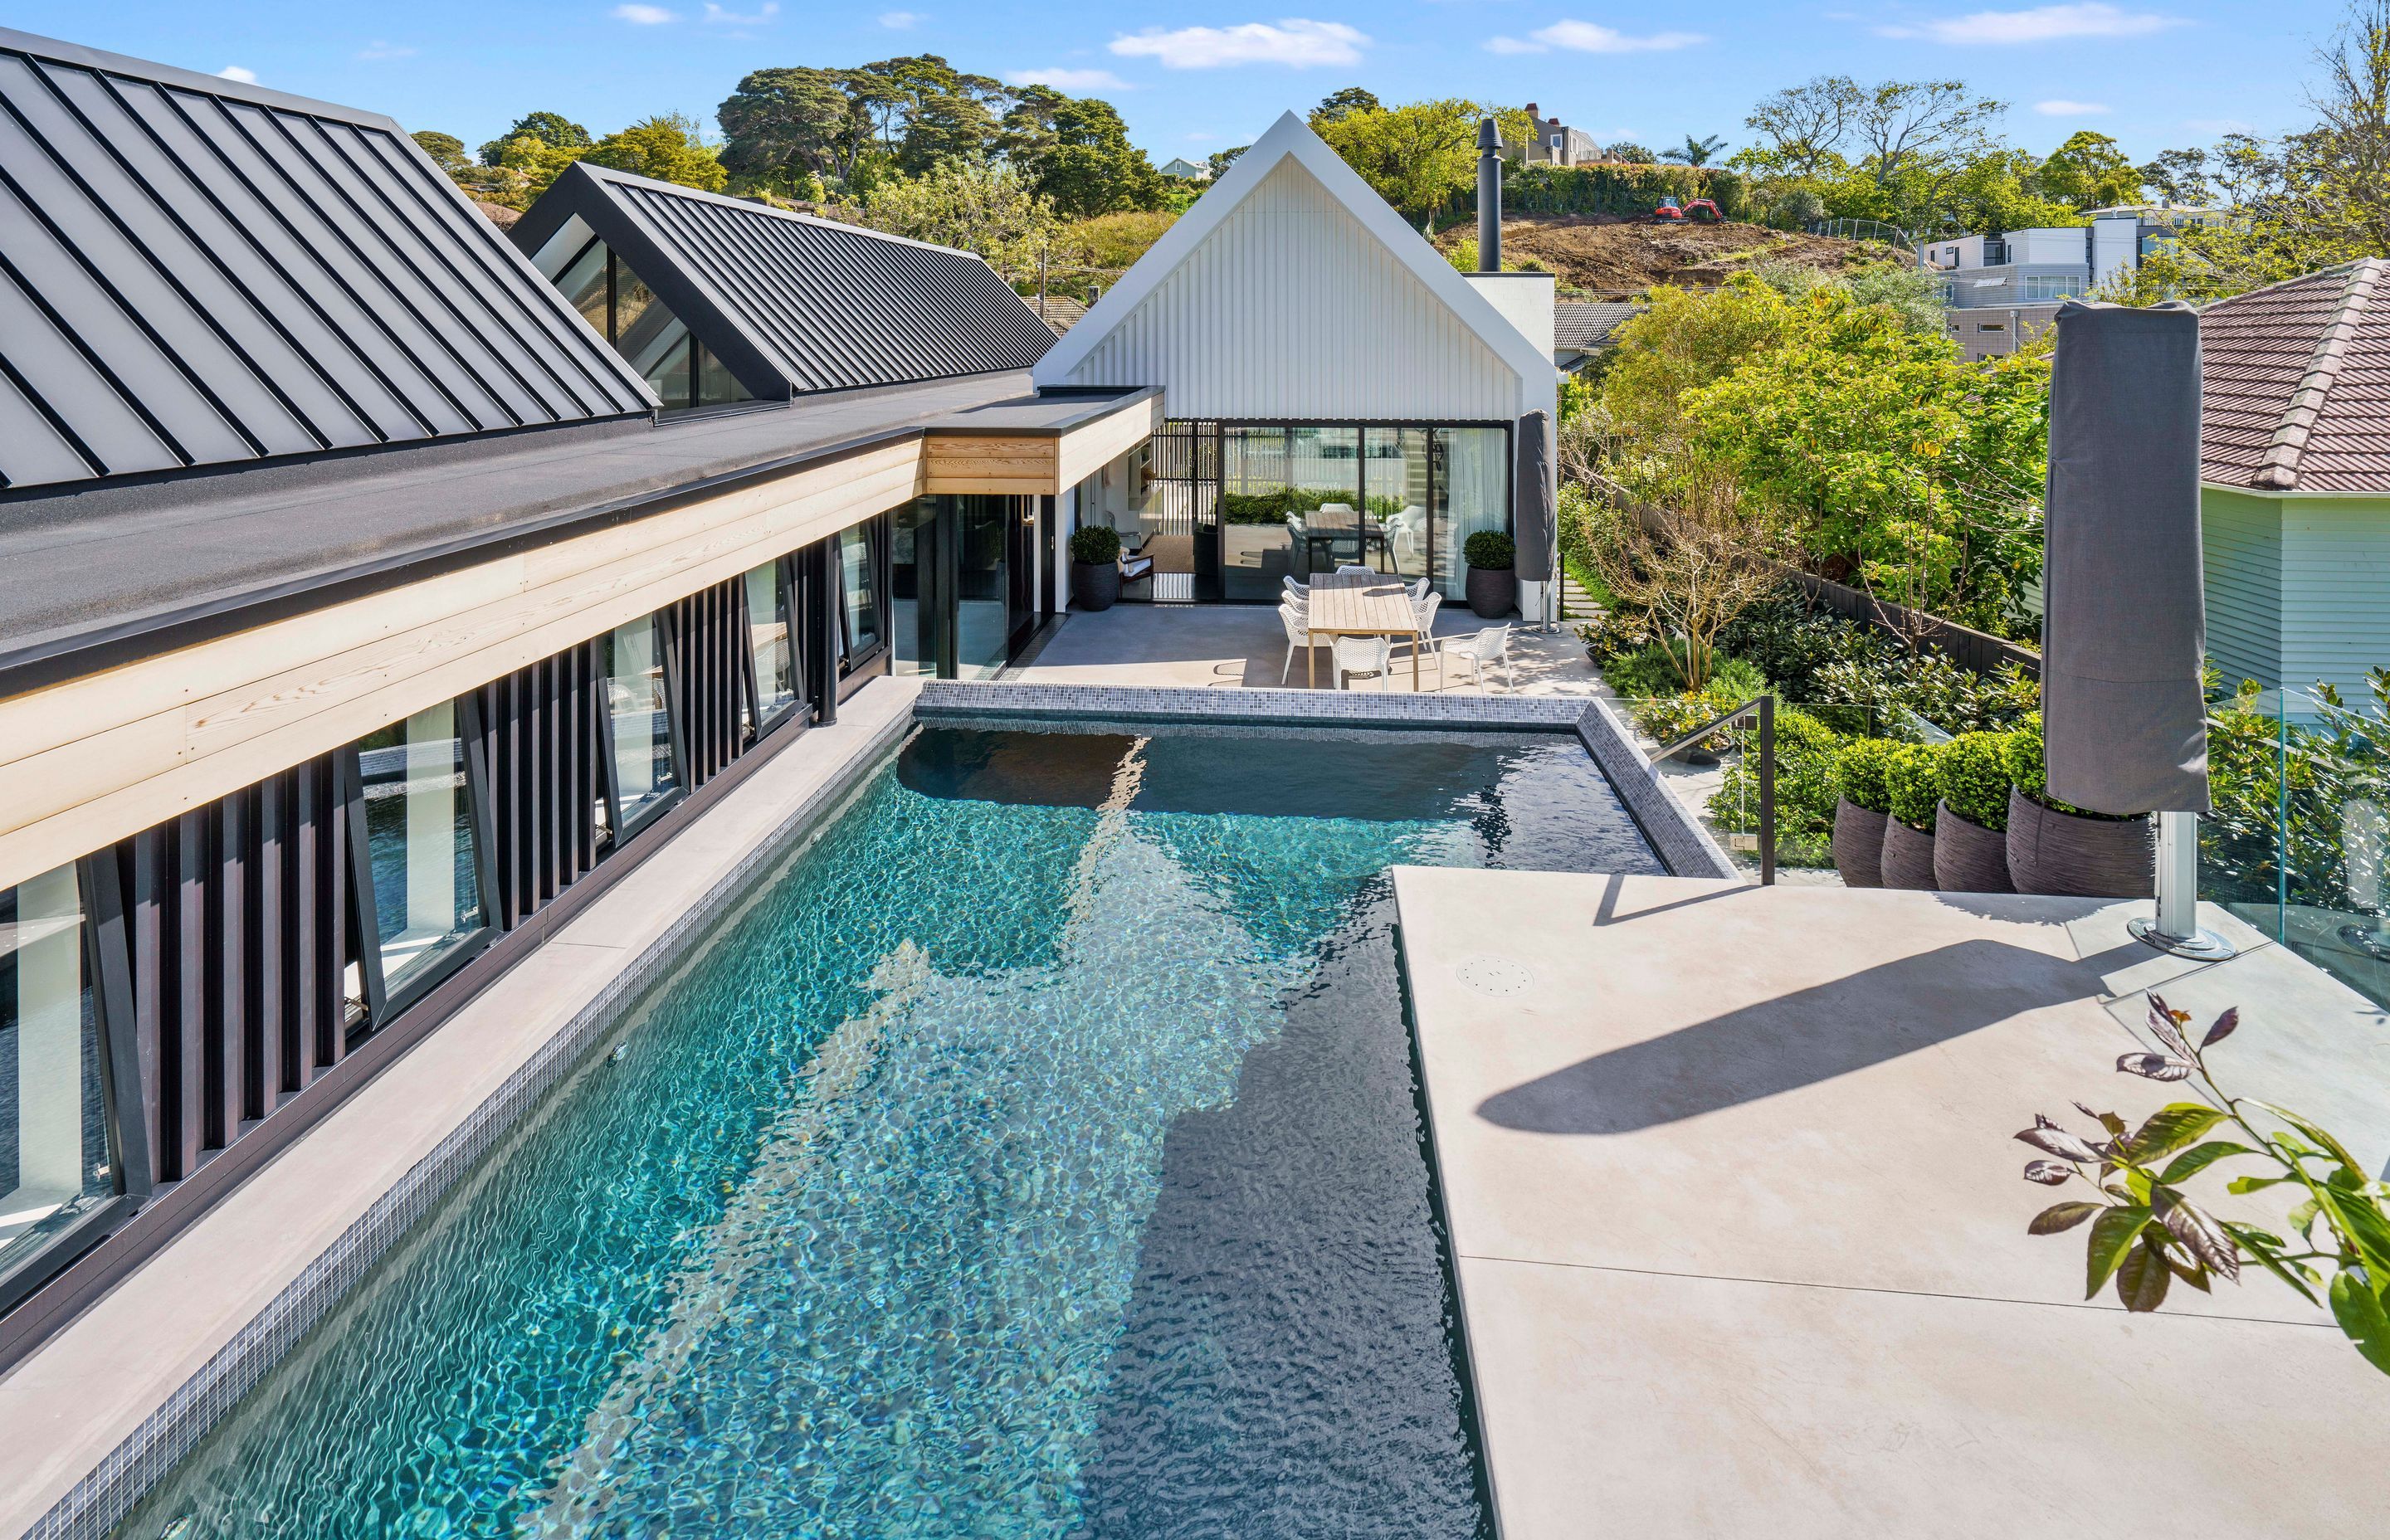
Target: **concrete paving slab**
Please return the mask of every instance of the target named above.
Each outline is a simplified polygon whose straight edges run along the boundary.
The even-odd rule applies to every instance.
[[[2079,1097],[2138,1119],[2177,1093],[2112,1068],[2135,1041],[2107,1010],[2107,979],[2139,968],[2107,946],[2098,902],[1777,888],[1668,879],[1402,868],[1394,875],[1407,981],[1474,1377],[1507,1535],[1583,1534],[1590,1514],[1605,1528],[1660,1534],[2015,1533],[1936,1506],[1941,1491],[2013,1489],[2091,1456],[2132,1462],[2145,1439],[2122,1409],[2088,1420],[2086,1406],[2191,1405],[2204,1382],[2289,1405],[2310,1394],[2349,1419],[2325,1441],[2348,1458],[2390,1450],[2378,1416],[2382,1382],[2311,1307],[2268,1279],[2174,1302],[2160,1325],[2083,1297],[2080,1239],[2029,1239],[2024,1224],[2050,1197],[2019,1180],[2030,1152],[2010,1136]],[[2228,1431],[2189,1440],[2209,1473],[2202,1500],[2152,1498],[2188,1520],[2252,1497]],[[1855,1454],[1906,1428],[1965,1477],[1879,1479]],[[1652,1492],[1722,1469],[1759,1472],[1672,1508]],[[2076,1414],[2039,1423],[2018,1410],[2044,1382]],[[1608,1278],[1650,1280],[1631,1311]],[[2310,1082],[2347,1072],[2346,1059],[2304,1069]],[[1899,1374],[1855,1369],[1889,1350]],[[2077,1509],[2009,1507],[2004,1521]],[[1769,1365],[1772,1402],[1747,1378]]]

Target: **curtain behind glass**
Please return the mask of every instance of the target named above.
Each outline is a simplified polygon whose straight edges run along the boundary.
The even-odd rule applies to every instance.
[[[358,743],[380,952],[386,989],[395,990],[411,975],[482,926],[462,745],[454,702],[444,702],[369,736]]]
[[[672,756],[660,630],[652,614],[616,628],[609,637],[608,688],[618,789],[624,827],[636,822],[641,811],[658,802],[678,785]]]
[[[1436,429],[1443,446],[1444,476],[1436,516],[1434,579],[1437,590],[1451,599],[1465,596],[1466,566],[1460,552],[1469,535],[1482,530],[1509,531],[1508,485],[1508,436],[1497,428]]]
[[[98,1027],[85,967],[84,920],[76,870],[70,865],[11,888],[0,888],[0,1268],[7,1267],[113,1193],[100,1091]]]
[[[790,596],[782,580],[782,564],[776,560],[752,570],[743,576],[758,704],[762,720],[758,728],[795,703],[797,697],[796,668],[790,618]]]
[[[1430,506],[1432,502],[1429,430],[1370,428],[1365,433],[1364,464],[1369,537],[1367,558],[1372,565],[1412,581],[1429,574],[1431,556]]]

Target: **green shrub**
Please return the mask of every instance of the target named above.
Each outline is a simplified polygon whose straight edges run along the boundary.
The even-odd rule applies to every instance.
[[[1482,530],[1469,535],[1463,545],[1463,558],[1471,568],[1487,571],[1510,570],[1515,562],[1515,545],[1511,536],[1500,531]]]
[[[1797,702],[1813,699],[1815,678],[1820,668],[1867,648],[1870,634],[1830,611],[1811,607],[1799,590],[1788,584],[1767,598],[1747,608],[1720,630],[1716,643],[1719,652],[1749,660],[1782,690],[1785,699]]]
[[[1960,734],[1936,750],[1941,799],[1958,815],[1986,828],[1998,832],[2006,828],[2011,783],[2008,763],[2009,734],[1983,731]]]
[[[1768,680],[1759,667],[1745,659],[1720,655],[1714,658],[1707,693],[1723,695],[1729,698],[1728,706],[1741,704],[1770,690]]]
[[[1123,546],[1117,531],[1109,526],[1090,524],[1080,527],[1071,536],[1069,546],[1073,561],[1084,565],[1100,565],[1117,560]]]
[[[1891,754],[1901,746],[1883,738],[1861,738],[1844,743],[1836,759],[1839,795],[1858,807],[1877,813],[1889,813],[1891,804],[1887,775]]]
[[[1775,717],[1777,843],[1779,864],[1795,866],[1831,866],[1831,839],[1839,789],[1837,765],[1843,741],[1829,726],[1799,709],[1780,707]],[[1759,808],[1756,763],[1748,753],[1726,767],[1720,789],[1709,801],[1708,812],[1716,827],[1735,832],[1759,832]]]
[[[1897,744],[1885,760],[1885,781],[1891,815],[1922,833],[1934,831],[1939,790],[1937,747],[1920,744]]]
[[[1682,673],[1671,651],[1660,642],[1651,640],[1633,651],[1621,654],[1601,663],[1600,668],[1604,679],[1619,696],[1629,699],[1643,699],[1680,694],[1684,687]]]

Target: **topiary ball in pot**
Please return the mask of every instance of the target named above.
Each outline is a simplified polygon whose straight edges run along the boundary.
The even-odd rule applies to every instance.
[[[2006,834],[2011,781],[2007,764],[2008,734],[1976,731],[1960,735],[1935,751],[1940,799],[1934,842],[1935,886],[1939,891],[1958,892],[2014,892],[2006,859]]]
[[[1073,603],[1079,610],[1099,612],[1111,608],[1118,600],[1121,579],[1118,560],[1123,546],[1117,531],[1109,526],[1090,524],[1080,527],[1072,535],[1068,545],[1072,558],[1071,582]]]
[[[1515,544],[1510,535],[1500,531],[1482,530],[1468,536],[1461,550],[1469,570],[1466,580],[1466,598],[1473,613],[1482,619],[1499,619],[1511,613],[1516,605]]]
[[[1882,887],[1882,852],[1890,801],[1885,776],[1888,757],[1896,745],[1887,739],[1860,738],[1842,746],[1834,766],[1840,793],[1834,814],[1831,847],[1836,869],[1848,888]]]
[[[1882,886],[1895,889],[1933,890],[1936,880],[1934,865],[1934,824],[1939,795],[1935,751],[1923,745],[1897,744],[1886,760],[1885,777],[1890,804],[1882,860]]]
[[[2147,898],[2154,893],[2152,820],[2147,815],[2116,815],[2093,813],[2048,797],[2041,724],[2037,712],[2006,737],[2005,762],[2012,782],[2004,852],[2016,892],[2049,895]]]

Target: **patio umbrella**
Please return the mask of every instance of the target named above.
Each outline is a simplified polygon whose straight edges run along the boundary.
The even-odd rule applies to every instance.
[[[2049,796],[2090,811],[2118,815],[2209,811],[2202,672],[2205,648],[2199,481],[2201,374],[2198,315],[2183,303],[2138,308],[2071,302],[2060,309],[2051,394],[2046,532],[2043,702],[2047,782]]]
[[[1536,409],[1519,418],[1516,439],[1515,507],[1515,573],[1522,582],[1548,583],[1552,575],[1552,555],[1556,527],[1554,451],[1549,413]],[[1548,624],[1557,606],[1548,595],[1545,612]]]

